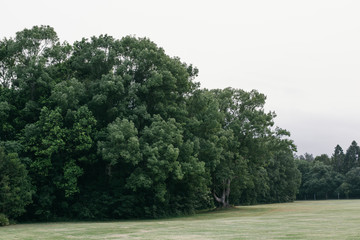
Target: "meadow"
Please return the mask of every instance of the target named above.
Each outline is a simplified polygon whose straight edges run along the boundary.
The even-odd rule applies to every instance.
[[[192,216],[153,220],[142,220],[99,222],[71,222],[24,224],[19,224],[0,228],[0,239],[102,239],[360,239],[360,200],[329,200],[325,201],[300,201],[288,203],[247,206],[241,206],[230,209],[213,211],[201,213]]]

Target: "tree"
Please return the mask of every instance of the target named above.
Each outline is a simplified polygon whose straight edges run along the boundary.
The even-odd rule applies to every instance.
[[[29,163],[30,174],[37,187],[37,191],[34,197],[34,214],[46,219],[53,217],[62,208],[53,206],[61,203],[60,199],[64,201],[79,192],[78,179],[84,172],[81,166],[92,160],[85,153],[92,148],[94,144],[93,140],[94,128],[96,121],[87,107],[81,107],[75,111],[69,110],[65,112],[58,108],[51,110],[45,107],[41,111],[39,121],[27,125],[24,130],[22,142],[26,149],[26,153],[29,158],[34,160]],[[54,202],[56,196],[57,202]]]
[[[219,109],[223,116],[221,120],[222,131],[218,133],[219,137],[224,136],[228,141],[220,141],[221,151],[221,156],[219,164],[213,173],[213,184],[215,192],[221,190],[221,197],[214,194],[215,199],[223,206],[229,206],[228,198],[232,199],[234,203],[253,203],[267,194],[270,188],[268,175],[266,167],[272,155],[271,142],[282,137],[281,131],[276,132],[271,129],[275,115],[273,112],[265,113],[263,109],[266,97],[254,90],[250,92],[243,91],[243,90],[227,88],[223,90],[214,90],[212,91],[219,104]],[[230,197],[230,189],[235,193]]]
[[[230,207],[230,199],[231,185],[234,179],[238,178],[242,178],[246,173],[246,161],[240,156],[238,152],[233,151],[238,148],[238,143],[234,140],[234,136],[232,130],[228,130],[226,131],[222,131],[220,136],[219,143],[222,148],[221,156],[220,161],[214,172],[214,188],[213,193],[215,200],[219,203],[221,207]],[[219,191],[221,195],[218,196]]]
[[[303,185],[308,182],[310,178],[309,171],[310,173],[311,163],[312,162],[307,161],[299,156],[296,160],[297,169],[300,171],[301,175],[301,182],[299,188],[299,192],[297,198],[297,199],[306,200],[310,197],[311,199],[311,196],[309,196],[309,192],[306,186]]]
[[[292,140],[289,139],[291,133],[283,129],[277,128],[272,138],[269,142],[269,155],[271,156],[267,166],[266,165],[266,170],[269,180],[269,190],[265,197],[259,199],[258,202],[283,202],[294,201],[298,192],[301,181],[301,174],[296,164],[294,156],[294,151],[297,149]]]
[[[120,51],[119,46],[120,42],[115,40],[113,37],[106,35],[101,35],[98,37],[93,37],[89,40],[84,38],[80,41],[76,41],[73,47],[73,51],[69,60],[69,67],[72,71],[74,73],[74,77],[83,81],[96,80],[101,79],[103,75],[109,74],[111,72],[115,69],[114,65],[120,60],[118,57]]]
[[[357,144],[356,141],[353,141],[348,149],[347,149],[344,160],[344,164],[343,173],[345,174],[353,168],[360,166],[359,162],[359,158],[360,148]]]
[[[334,170],[339,173],[344,172],[344,163],[345,155],[342,148],[338,145],[335,148],[334,152],[331,159],[332,165]]]
[[[347,196],[348,197],[350,196],[354,198],[355,196],[356,198],[360,197],[360,167],[355,167],[348,171],[345,177],[346,181],[345,181],[347,185],[347,190],[343,185],[343,191]]]
[[[13,126],[12,125],[9,120],[11,119],[10,117],[11,111],[13,108],[7,101],[4,101],[0,102],[0,141],[2,141],[11,140],[14,130]]]
[[[195,154],[201,163],[205,164],[205,172],[208,186],[212,188],[208,193],[208,197],[211,198],[211,201],[206,201],[206,207],[213,207],[214,189],[213,185],[215,178],[214,174],[221,160],[221,154],[223,150],[223,144],[227,145],[225,136],[220,142],[221,133],[223,132],[221,124],[224,116],[219,110],[219,105],[218,101],[213,93],[205,89],[202,90],[198,89],[192,93],[187,100],[187,109],[188,115],[185,126],[184,133],[184,137],[189,141],[194,143],[195,149],[193,154]],[[223,189],[220,184],[217,189],[222,193]],[[222,202],[225,203],[225,199],[223,198]],[[220,181],[227,181],[224,179]],[[228,135],[233,137],[232,134]]]
[[[4,39],[0,44],[0,81],[2,84],[1,95],[7,97],[6,101],[12,109],[9,119],[10,126],[6,129],[12,128],[18,130],[23,129],[26,124],[37,121],[41,110],[46,104],[52,88],[58,81],[63,80],[65,75],[61,74],[64,69],[64,63],[71,49],[68,44],[60,44],[56,33],[53,28],[46,26],[36,26],[30,29],[26,29],[16,33],[15,39]],[[11,134],[7,140],[14,140],[14,134]]]
[[[316,156],[314,160],[315,161],[319,161],[325,164],[326,165],[331,165],[331,160],[328,156],[327,154],[321,154],[320,156]]]
[[[58,38],[54,29],[48,26],[42,26],[38,27],[36,26],[31,29],[24,29],[23,31],[17,32],[14,41],[16,50],[14,58],[15,64],[14,69],[16,76],[13,81],[13,87],[17,88],[22,92],[18,94],[25,100],[38,104],[41,97],[48,96],[50,93],[53,80],[47,71],[48,62],[52,59],[47,55],[52,47],[58,44]]]
[[[183,145],[182,130],[179,124],[174,119],[164,120],[159,116],[155,114],[153,122],[150,126],[145,128],[140,139],[141,147],[143,155],[142,161],[131,174],[127,180],[126,187],[134,192],[143,199],[146,200],[142,204],[145,215],[156,216],[160,216],[172,211],[170,205],[181,204],[176,202],[177,196],[183,194],[171,186],[181,184],[185,174],[181,160],[180,156]],[[195,169],[200,166],[194,165]],[[186,174],[192,174],[187,172]]]
[[[0,42],[0,86],[3,88],[11,88],[13,84],[13,82],[16,78],[15,68],[16,64],[16,53],[18,52],[17,47],[13,39],[6,39],[6,38],[1,41]]]
[[[33,190],[28,177],[26,168],[20,161],[16,153],[5,153],[4,149],[0,146],[0,213],[5,214],[8,218],[14,219],[18,217],[24,213],[27,205],[31,203]]]
[[[331,167],[319,161],[315,161],[310,167],[309,172],[305,173],[304,178],[303,187],[306,189],[305,192],[311,199],[312,195],[315,199],[319,198],[323,198],[327,199],[330,195],[334,195],[335,191],[341,184],[341,177],[336,173],[332,171]]]
[[[121,120],[118,117],[114,122],[108,125],[106,135],[106,141],[102,142],[98,142],[98,150],[102,155],[104,160],[108,161],[110,165],[108,166],[119,164],[129,164],[133,166],[137,165],[141,159],[140,147],[139,142],[138,136],[138,132],[133,123],[125,119]],[[111,176],[111,169],[109,169],[109,173]]]
[[[298,158],[301,160],[305,160],[309,162],[315,161],[314,160],[314,159],[313,155],[309,153],[305,153],[304,155],[300,155]]]

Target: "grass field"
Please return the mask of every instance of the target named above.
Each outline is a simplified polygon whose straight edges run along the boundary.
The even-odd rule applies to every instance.
[[[0,239],[128,239],[360,239],[360,200],[329,200],[327,201],[300,201],[292,203],[262,205],[238,207],[231,209],[198,214],[193,216],[158,220],[146,220],[103,222],[50,223],[34,224],[21,224],[0,228]]]

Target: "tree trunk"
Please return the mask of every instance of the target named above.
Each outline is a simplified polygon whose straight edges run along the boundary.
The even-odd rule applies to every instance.
[[[231,180],[229,179],[227,180],[226,193],[226,197],[225,195],[226,199],[226,206],[224,207],[228,207],[230,206],[229,201],[230,190]]]
[[[215,200],[219,203],[220,203],[222,208],[226,208],[230,206],[229,201],[230,190],[231,180],[229,179],[227,179],[225,184],[225,180],[223,183],[222,196],[220,197],[217,196],[214,189],[214,191],[213,193]]]

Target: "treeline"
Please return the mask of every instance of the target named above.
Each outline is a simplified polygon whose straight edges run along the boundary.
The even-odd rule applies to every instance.
[[[344,154],[344,152],[340,145],[335,146],[334,152],[330,158],[327,154],[323,154],[314,158],[312,154],[306,154],[303,156],[297,157],[297,165],[302,174],[302,181],[297,198],[306,200],[336,198],[334,199],[360,198],[360,164],[359,160],[360,148],[355,140],[353,141]]]
[[[274,127],[275,112],[264,112],[265,96],[254,90],[249,92],[233,88],[210,90],[202,89],[194,79],[198,73],[197,69],[182,62],[177,58],[167,56],[163,50],[147,39],[128,36],[118,40],[106,35],[79,40],[73,44],[60,43],[56,33],[50,26],[40,26],[18,32],[15,38],[4,38],[0,44],[0,217],[22,220],[97,219],[107,219],[167,216],[192,213],[196,210],[240,204],[294,201],[300,182],[300,174],[295,164],[294,153],[295,147],[286,130]]]

